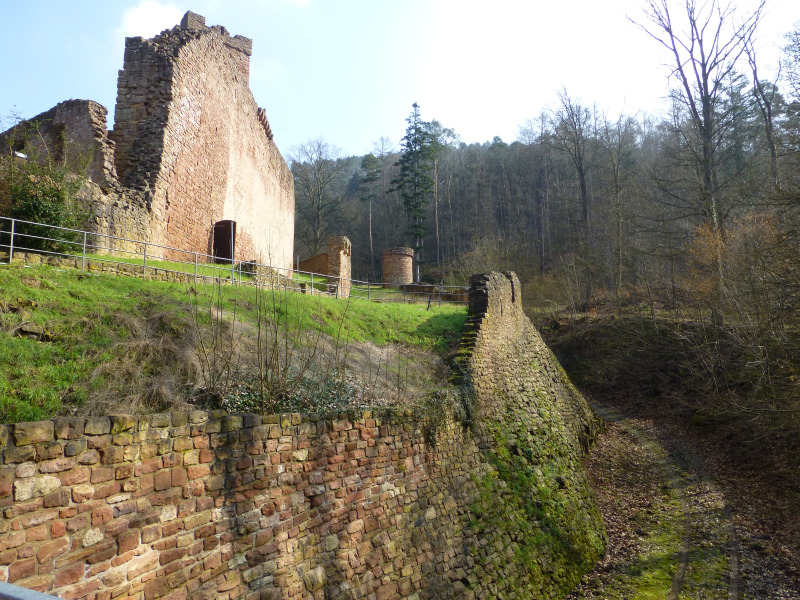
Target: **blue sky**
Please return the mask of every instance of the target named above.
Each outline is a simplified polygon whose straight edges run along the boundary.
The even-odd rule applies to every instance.
[[[68,98],[89,98],[104,104],[113,117],[118,69],[122,68],[124,36],[151,36],[178,23],[186,9],[205,15],[207,24],[222,24],[231,32],[254,39],[250,86],[258,103],[266,109],[279,147],[284,154],[306,140],[321,137],[348,154],[365,154],[382,135],[398,148],[413,101],[420,103],[424,120],[436,119],[455,130],[465,142],[484,142],[498,136],[511,143],[521,125],[556,103],[556,92],[564,87],[570,95],[612,114],[660,111],[667,88],[667,54],[625,18],[641,16],[641,2],[633,0],[405,0],[393,2],[382,0],[87,0],[0,0],[3,30],[0,40],[0,116],[6,123],[15,111],[23,117],[33,116]],[[769,0],[760,31],[760,60],[767,74],[776,63],[783,36],[800,18],[800,3],[795,0]]]

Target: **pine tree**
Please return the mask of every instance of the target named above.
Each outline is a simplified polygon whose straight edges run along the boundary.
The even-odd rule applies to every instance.
[[[418,104],[414,102],[411,113],[406,120],[408,124],[405,135],[402,139],[400,159],[396,164],[399,168],[399,173],[396,179],[391,182],[400,195],[408,218],[409,227],[406,233],[413,240],[417,269],[416,278],[419,282],[419,268],[423,258],[425,226],[424,219],[426,207],[433,189],[433,180],[430,175],[430,161],[431,147],[427,124],[421,120]]]

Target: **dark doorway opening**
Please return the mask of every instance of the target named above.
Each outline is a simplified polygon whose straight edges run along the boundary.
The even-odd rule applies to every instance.
[[[218,221],[214,226],[213,245],[213,254],[215,262],[220,263],[230,263],[233,259],[235,255],[236,222],[231,220]]]

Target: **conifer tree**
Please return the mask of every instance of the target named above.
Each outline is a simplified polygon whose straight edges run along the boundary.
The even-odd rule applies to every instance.
[[[406,120],[408,124],[405,135],[402,139],[400,159],[396,164],[399,168],[399,175],[391,182],[400,195],[408,218],[409,227],[406,233],[413,240],[416,263],[416,280],[419,281],[419,267],[423,257],[425,226],[424,221],[425,209],[430,199],[433,187],[433,181],[429,173],[431,148],[427,125],[421,118],[418,103],[413,103],[412,112]]]

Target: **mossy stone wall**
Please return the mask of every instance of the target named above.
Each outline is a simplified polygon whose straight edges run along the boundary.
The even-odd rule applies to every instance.
[[[0,580],[74,599],[151,598],[303,598],[353,600],[357,598],[530,598],[559,599],[602,552],[603,527],[580,466],[580,455],[597,422],[571,387],[517,307],[515,276],[495,274],[473,280],[470,334],[465,337],[459,362],[464,373],[451,394],[442,394],[423,411],[391,410],[333,415],[238,415],[199,411],[158,415],[75,418],[0,426]]]

